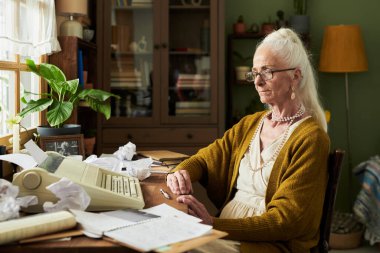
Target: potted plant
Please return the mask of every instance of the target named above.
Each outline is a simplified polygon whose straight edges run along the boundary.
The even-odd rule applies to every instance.
[[[246,26],[244,22],[244,19],[242,15],[241,14],[238,18],[237,22],[233,24],[233,30],[235,34],[244,34],[246,31]]]
[[[274,23],[271,21],[271,17],[269,15],[267,22],[262,23],[261,29],[261,33],[264,37],[265,36],[269,34],[274,31],[276,27]]]
[[[73,134],[81,132],[79,126],[79,132],[70,132],[66,131],[72,126],[64,126],[65,121],[69,119],[74,109],[82,99],[94,110],[103,114],[109,120],[111,111],[110,101],[110,97],[120,98],[118,96],[102,90],[94,89],[81,89],[79,86],[79,79],[67,80],[65,74],[56,66],[51,64],[43,63],[37,66],[33,60],[27,59],[26,64],[31,71],[44,79],[48,84],[50,88],[49,93],[37,94],[41,96],[38,100],[28,99],[29,95],[36,94],[26,91],[24,96],[20,100],[26,105],[19,114],[19,116],[24,117],[32,113],[46,110],[47,120],[49,125],[47,128],[52,129],[60,128],[63,132],[63,134]],[[40,135],[57,135],[57,133],[41,133],[41,129],[46,131],[46,127],[39,127],[37,130]]]
[[[295,15],[291,16],[290,19],[290,26],[298,33],[302,35],[303,34],[308,34],[309,32],[309,16],[306,15],[307,9],[307,7],[306,0],[293,0],[294,9],[295,11]]]

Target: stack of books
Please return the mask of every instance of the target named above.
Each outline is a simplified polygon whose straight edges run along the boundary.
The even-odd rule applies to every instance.
[[[180,88],[206,88],[210,86],[210,75],[206,74],[179,74],[178,77],[176,84],[177,87]]]
[[[206,115],[210,114],[210,101],[177,101],[176,104],[176,115]]]
[[[111,85],[110,83],[111,88],[137,88],[142,86],[141,73],[137,73],[130,71],[128,72],[111,72]]]
[[[132,0],[131,6],[138,7],[151,7],[152,5],[152,0]]]

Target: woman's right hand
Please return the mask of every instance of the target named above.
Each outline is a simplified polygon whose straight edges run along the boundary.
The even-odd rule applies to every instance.
[[[192,194],[193,190],[191,180],[188,171],[184,170],[180,170],[168,175],[167,176],[167,185],[171,191],[175,194],[179,195],[188,194]]]

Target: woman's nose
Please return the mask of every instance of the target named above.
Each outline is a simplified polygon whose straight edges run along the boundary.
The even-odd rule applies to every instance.
[[[259,86],[265,83],[264,79],[262,78],[261,74],[257,74],[255,78],[254,83]]]

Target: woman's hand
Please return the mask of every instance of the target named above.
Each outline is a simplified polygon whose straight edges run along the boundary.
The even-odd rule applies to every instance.
[[[178,203],[179,202],[188,205],[189,209],[189,214],[193,216],[197,217],[201,219],[203,224],[212,225],[213,223],[213,219],[211,215],[208,212],[204,205],[193,196],[191,195],[182,195],[177,198]]]
[[[167,177],[167,185],[171,191],[175,194],[179,195],[184,194],[189,194],[193,193],[193,190],[191,181],[189,173],[185,170],[179,170],[172,174],[168,174]]]

